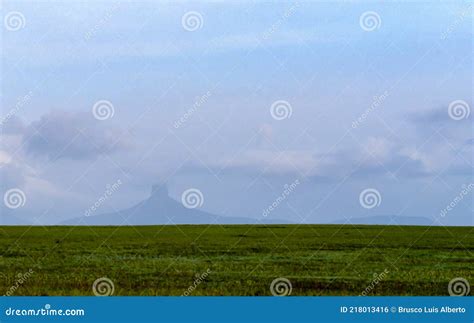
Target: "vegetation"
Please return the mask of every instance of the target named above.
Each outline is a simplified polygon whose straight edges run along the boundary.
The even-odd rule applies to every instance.
[[[292,283],[292,295],[437,295],[448,295],[447,285],[452,278],[462,277],[474,283],[473,267],[474,236],[472,227],[450,227],[319,225],[211,225],[181,225],[177,226],[91,227],[0,227],[0,293],[12,295],[93,295],[92,286],[96,278],[107,277],[114,282],[114,295],[233,295],[271,295],[270,286],[274,278],[285,277]]]

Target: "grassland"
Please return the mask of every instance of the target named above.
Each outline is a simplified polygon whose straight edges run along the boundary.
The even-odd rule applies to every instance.
[[[108,277],[113,281],[115,288],[114,295],[181,295],[192,285],[190,295],[270,295],[270,284],[275,278],[286,277],[292,284],[292,295],[360,295],[365,289],[368,295],[448,295],[448,282],[455,277],[463,277],[472,283],[474,279],[474,236],[472,227],[412,227],[319,225],[217,226],[189,226],[93,227],[0,227],[0,294],[4,294],[14,286],[12,295],[92,295],[92,285],[97,278]],[[19,282],[19,274],[27,273],[30,269],[33,273]],[[201,283],[197,277],[209,272]],[[385,271],[380,280],[374,284],[374,280]]]

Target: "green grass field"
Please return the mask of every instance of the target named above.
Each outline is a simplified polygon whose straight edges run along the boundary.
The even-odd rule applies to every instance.
[[[92,286],[96,278],[107,277],[113,281],[115,288],[114,295],[182,295],[186,290],[191,295],[271,295],[270,286],[274,278],[285,277],[292,283],[292,295],[358,295],[364,292],[368,295],[448,295],[447,285],[452,278],[462,277],[474,283],[474,236],[472,227],[397,227],[393,226],[281,225],[254,226],[250,225],[202,226],[183,226],[101,227],[0,227],[1,272],[0,291],[2,295],[9,291],[11,295],[93,295]],[[21,274],[27,273],[30,269],[33,273],[20,279]],[[197,282],[198,277],[205,277]]]

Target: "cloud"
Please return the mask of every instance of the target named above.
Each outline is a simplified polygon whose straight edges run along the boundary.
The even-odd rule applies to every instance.
[[[111,127],[109,122],[102,122],[95,119],[91,114],[80,112],[51,111],[32,123],[26,124],[19,119],[11,118],[4,125],[9,131],[3,131],[0,135],[1,144],[0,157],[0,185],[1,193],[13,188],[20,188],[27,196],[27,204],[19,210],[15,210],[15,214],[26,219],[40,216],[42,223],[56,223],[57,219],[65,216],[72,208],[82,206],[85,202],[86,193],[78,188],[85,185],[78,182],[73,192],[70,179],[77,176],[78,172],[83,172],[78,166],[82,164],[80,160],[97,158],[101,154],[114,152],[127,149],[131,146],[121,137],[121,133],[118,129]],[[3,203],[0,207],[1,213],[10,212]],[[43,163],[44,158],[55,161],[57,163]],[[107,169],[101,169],[101,175],[107,172]],[[95,173],[93,178],[90,182],[99,177]]]
[[[282,152],[266,150],[248,150],[238,156],[232,157],[228,157],[212,160],[206,163],[210,167],[222,171],[241,171],[245,173],[261,173],[277,175],[296,174],[302,174],[312,172],[316,162],[312,152],[308,151],[282,151]]]
[[[0,125],[1,133],[4,135],[15,135],[24,133],[25,127],[21,119],[14,115],[7,115],[7,116],[0,120]]]
[[[471,113],[465,114],[465,118],[462,118],[458,120],[454,120],[453,112],[449,108],[449,103],[444,106],[439,108],[431,109],[419,112],[413,113],[408,116],[408,120],[415,125],[421,130],[426,130],[444,128],[452,128],[463,129],[467,126],[471,127],[472,123],[469,117]],[[467,113],[468,109],[464,112]]]
[[[269,146],[268,142],[273,140],[274,138],[274,131],[273,127],[269,124],[266,123],[261,125],[257,134],[256,141],[256,146],[259,148],[263,148]]]
[[[413,113],[408,116],[409,121],[417,125],[440,125],[444,124],[450,120],[447,109],[438,108],[436,109],[432,109],[424,111]]]
[[[6,190],[10,188],[22,187],[25,183],[26,178],[25,171],[25,167],[22,166],[15,163],[11,163],[11,160],[8,160],[8,163],[0,163],[0,172],[1,184],[0,188],[3,190]]]
[[[1,148],[0,153],[0,186],[3,190],[16,187],[22,187],[25,183],[27,176],[31,175],[33,171],[23,157],[19,158],[21,154],[21,146],[23,135],[19,129],[24,129],[23,126],[16,128],[16,125],[22,124],[21,120],[11,118],[9,122],[3,124],[2,132],[0,135]],[[6,127],[9,127],[8,131],[4,131]],[[10,126],[15,125],[15,128]]]
[[[472,147],[473,143],[472,132],[472,115],[468,113],[470,108],[464,111],[464,116],[458,120],[449,107],[451,105],[445,103],[443,107],[417,112],[407,116],[407,120],[414,126],[415,133],[412,138],[413,148],[405,147],[402,151],[416,160],[421,160],[431,174],[440,174],[457,176],[462,175],[468,175],[472,173],[472,167],[466,166],[466,161],[472,160]]]
[[[393,156],[391,160],[378,164],[363,164],[354,171],[351,175],[360,179],[366,179],[369,177],[378,176],[390,176],[407,178],[414,178],[430,176],[432,174],[427,168],[423,161],[419,159],[415,159],[409,156],[405,156],[398,154]]]
[[[364,179],[373,176],[422,177],[432,175],[432,168],[430,156],[402,146],[383,138],[369,137],[366,141],[362,142],[360,147],[341,147],[339,151],[327,153],[308,150],[279,151],[264,149],[250,149],[236,156],[225,156],[208,160],[205,164],[207,168],[213,169],[217,173],[261,175],[266,176],[288,176],[311,179],[324,182],[338,180],[348,176],[354,179]],[[187,169],[199,171],[203,166],[196,163]]]
[[[94,119],[92,114],[80,112],[70,112],[55,110],[44,115],[37,121],[35,121],[26,127],[24,137],[24,143],[27,154],[38,156],[47,156],[50,160],[65,159],[81,160],[88,159],[94,159],[103,154],[107,154],[126,149],[131,146],[118,129],[112,128],[105,123]]]

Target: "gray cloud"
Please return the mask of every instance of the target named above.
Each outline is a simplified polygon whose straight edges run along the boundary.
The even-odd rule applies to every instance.
[[[50,160],[63,159],[71,159],[76,160],[93,159],[104,153],[111,153],[129,148],[130,144],[123,138],[121,131],[115,128],[111,128],[106,122],[102,122],[95,119],[92,114],[80,112],[69,112],[56,110],[42,116],[38,121],[33,122],[25,128],[24,141],[26,152],[36,156],[47,156]]]
[[[450,116],[448,106],[449,108],[449,104],[442,107],[414,113],[408,115],[408,120],[422,130],[430,129],[437,128],[435,129],[444,128],[464,128],[472,125],[472,121],[468,118],[463,119],[459,120],[454,120]]]
[[[347,176],[356,180],[365,179],[369,177],[406,177],[410,178],[431,176],[434,172],[426,166],[430,163],[429,156],[419,156],[415,153],[396,143],[391,142],[383,138],[370,138],[363,143],[363,147],[343,147],[339,151],[328,153],[318,153],[309,150],[291,151],[250,150],[237,156],[216,158],[206,161],[206,165],[192,162],[187,165],[184,170],[188,172],[212,171],[219,174],[234,175],[243,174],[251,176],[262,176],[272,178],[305,178],[316,183],[327,183],[333,181],[338,181]]]
[[[425,111],[420,112],[416,112],[408,116],[409,121],[410,121],[417,125],[436,125],[440,126],[440,125],[445,124],[450,120],[448,110],[441,108],[436,108],[438,109],[433,109]]]

